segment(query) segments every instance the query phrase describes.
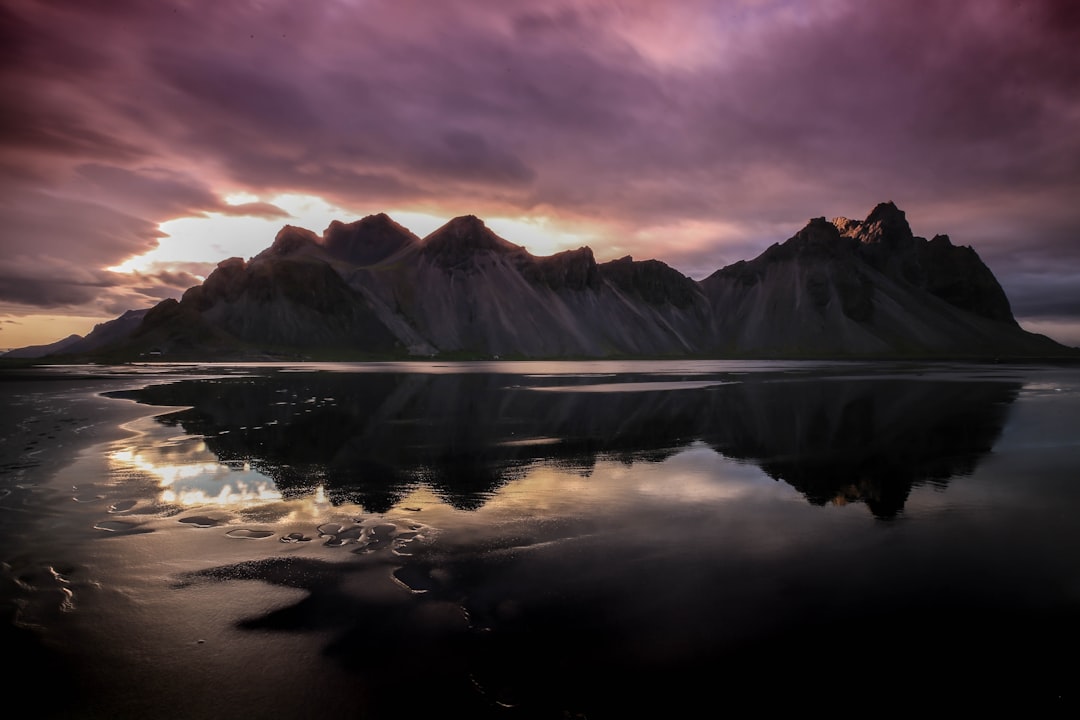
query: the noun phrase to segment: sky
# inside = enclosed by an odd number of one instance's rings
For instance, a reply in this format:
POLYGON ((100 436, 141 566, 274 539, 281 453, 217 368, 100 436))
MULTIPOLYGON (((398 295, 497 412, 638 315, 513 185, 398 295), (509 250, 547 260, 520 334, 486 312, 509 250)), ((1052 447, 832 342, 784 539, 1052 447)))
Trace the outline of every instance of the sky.
POLYGON ((955 244, 973 246, 1002 283, 1022 326, 1080 346, 1080 4, 1071 0, 690 0, 320 0, 5 0, 0 7, 0 348, 45 343, 183 292, 229 256, 255 256, 286 223, 322 232, 332 219, 349 221, 383 211, 422 237, 452 217, 474 213, 501 235, 540 256, 589 244, 600 262, 621 257, 656 258, 696 279, 792 236, 813 216, 864 218, 878 202, 895 201, 918 236, 949 235, 955 244))

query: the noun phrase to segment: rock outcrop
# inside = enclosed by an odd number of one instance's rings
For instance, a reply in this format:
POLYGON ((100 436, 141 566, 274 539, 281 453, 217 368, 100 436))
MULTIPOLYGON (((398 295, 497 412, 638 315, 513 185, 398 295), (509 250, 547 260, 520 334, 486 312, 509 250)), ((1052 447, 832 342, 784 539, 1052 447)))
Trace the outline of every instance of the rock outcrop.
POLYGON ((843 236, 859 240, 859 256, 877 270, 896 281, 916 286, 957 307, 989 319, 1015 324, 1007 297, 993 274, 972 248, 954 246, 947 235, 937 235, 930 241, 914 237, 907 222, 905 214, 890 202, 878 205, 863 222, 836 217, 833 222, 843 236))
POLYGON ((972 248, 955 246, 942 234, 929 241, 913 235, 903 212, 890 202, 878 205, 864 221, 816 218, 786 242, 771 247, 754 260, 742 261, 718 271, 700 283, 713 307, 712 350, 723 355, 871 357, 904 356, 1050 356, 1069 351, 1045 337, 1023 331, 1014 319, 1003 289, 972 248))
POLYGON ((323 242, 327 253, 338 260, 355 265, 365 266, 384 261, 400 252, 416 247, 421 243, 419 238, 384 214, 378 214, 347 224, 334 220, 324 233, 323 242))

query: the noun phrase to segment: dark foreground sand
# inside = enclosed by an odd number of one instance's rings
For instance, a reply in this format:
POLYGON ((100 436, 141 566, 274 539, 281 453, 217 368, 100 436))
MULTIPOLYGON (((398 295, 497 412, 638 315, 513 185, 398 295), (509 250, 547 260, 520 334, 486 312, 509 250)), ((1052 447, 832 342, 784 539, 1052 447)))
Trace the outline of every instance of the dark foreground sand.
MULTIPOLYGON (((380 608, 364 626, 394 628, 395 646, 370 647, 364 642, 340 650, 389 683, 407 688, 414 642, 431 649, 430 638, 464 627, 464 616, 448 603, 426 604, 413 615, 412 592, 393 579, 394 554, 344 555, 309 530, 304 545, 287 545, 260 528, 273 527, 273 518, 259 518, 258 529, 237 528, 227 538, 221 512, 202 513, 146 504, 145 491, 132 479, 124 497, 138 498, 139 512, 106 516, 111 500, 99 499, 109 483, 102 449, 137 434, 123 426, 161 411, 144 405, 102 397, 99 393, 143 386, 168 376, 22 370, 0 374, 0 435, 0 643, 12 661, 0 676, 0 691, 9 701, 34 696, 35 716, 45 718, 194 717, 346 715, 368 698, 325 654, 325 623, 353 622, 356 602, 380 608), (225 565, 262 583, 227 584, 214 571, 185 573, 183 568, 225 565), (274 612, 307 595, 314 599, 300 602, 296 627, 289 610, 283 616, 286 627, 276 630, 274 612), (287 556, 292 548, 338 560, 349 557, 347 574, 334 562, 287 556), (236 627, 243 618, 264 616, 270 624, 265 631, 236 627), (400 667, 386 658, 407 658, 400 667), (253 540, 237 543, 246 531, 253 540), (344 577, 350 593, 339 591, 344 577), (46 696, 30 688, 48 687, 46 696), (65 608, 69 591, 73 607, 65 608)), ((414 708, 420 700, 392 690, 384 696, 414 708)), ((369 522, 379 533, 395 527, 380 517, 369 522)), ((433 703, 440 695, 432 692, 422 702, 433 703)), ((313 520, 304 527, 327 527, 313 520)))
MULTIPOLYGON (((866 474, 893 477, 904 445, 935 481, 904 489, 903 511, 881 520, 863 502, 812 504, 796 486, 769 476, 758 464, 725 457, 701 442, 679 445, 678 452, 591 457, 588 464, 535 463, 489 493, 450 492, 450 470, 471 482, 491 469, 475 462, 445 470, 376 508, 315 489, 256 502, 176 501, 173 470, 197 465, 247 478, 236 453, 215 454, 248 425, 270 423, 264 409, 284 404, 280 377, 258 396, 241 368, 243 393, 229 397, 221 384, 197 384, 197 402, 172 401, 224 423, 193 428, 147 418, 161 410, 97 393, 228 369, 133 368, 0 372, 0 638, 9 660, 0 685, 9 705, 30 703, 37 718, 437 717, 560 718, 686 717, 703 705, 716 713, 772 708, 836 711, 841 708, 979 706, 1022 700, 1029 710, 1074 701, 1077 671, 1072 651, 1080 637, 1076 580, 1080 385, 1073 373, 996 369, 966 402, 979 415, 997 413, 986 439, 963 413, 950 432, 923 433, 943 414, 936 396, 906 413, 885 449, 866 453, 866 474)), ((342 391, 300 383, 281 438, 247 445, 250 462, 299 447, 304 437, 323 454, 323 441, 356 418, 343 414, 342 391)), ((743 419, 726 429, 760 444, 788 416, 829 419, 838 384, 809 382, 800 395, 798 382, 753 397, 779 413, 759 428, 743 419)), ((847 388, 884 412, 927 393, 868 393, 862 379, 847 388)), ((843 470, 851 447, 839 442, 824 469, 843 470)), ((403 432, 379 414, 383 445, 403 432)), ((528 393, 517 400, 558 402, 559 393, 528 393)), ((341 448, 380 444, 346 433, 341 448)), ((437 437, 430 423, 419 423, 423 439, 437 437)), ((443 401, 454 393, 428 392, 422 398, 443 401)), ((589 408, 601 401, 585 387, 589 408)))
MULTIPOLYGON (((24 551, 33 541, 41 518, 27 507, 42 483, 71 462, 86 448, 126 435, 121 424, 148 413, 146 408, 102 398, 99 393, 141 383, 126 377, 71 373, 66 374, 30 369, 0 370, 0 508, 0 643, 10 661, 0 678, 9 699, 49 677, 48 683, 71 683, 71 668, 66 667, 63 658, 47 649, 36 634, 18 623, 25 579, 24 551)), ((48 698, 46 715, 66 713, 63 691, 48 698)))
POLYGON ((0 405, 4 408, 0 423, 0 487, 9 491, 13 485, 31 483, 67 464, 81 449, 127 434, 118 426, 128 420, 147 414, 145 409, 101 397, 102 392, 144 384, 129 377, 85 374, 62 375, 30 369, 13 371, 0 370, 0 405))

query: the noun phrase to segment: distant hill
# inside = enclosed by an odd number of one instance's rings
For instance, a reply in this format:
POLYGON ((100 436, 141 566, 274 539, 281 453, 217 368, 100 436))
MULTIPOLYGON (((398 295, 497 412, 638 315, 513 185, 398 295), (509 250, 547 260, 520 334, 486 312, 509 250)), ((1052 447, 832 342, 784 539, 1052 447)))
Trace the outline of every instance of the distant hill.
POLYGON ((16 359, 28 359, 44 357, 51 354, 63 352, 66 348, 75 344, 83 339, 79 334, 72 334, 60 340, 48 344, 28 346, 10 350, 1 356, 16 359))
POLYGON ((74 334, 54 343, 47 345, 30 346, 13 350, 1 356, 11 358, 34 359, 54 355, 81 355, 92 354, 105 348, 125 343, 139 326, 149 309, 127 311, 117 318, 97 325, 85 337, 74 334))
POLYGON ((269 248, 248 261, 236 257, 221 262, 205 282, 134 317, 130 312, 57 352, 116 359, 152 356, 162 359, 476 357, 520 358, 686 356, 735 357, 1074 357, 1078 352, 1018 327, 1000 284, 972 248, 953 245, 945 234, 927 240, 913 235, 902 210, 883 202, 864 220, 814 218, 788 241, 774 245, 753 260, 736 262, 698 283, 659 261, 626 258, 598 264, 588 247, 540 258, 496 235, 476 216, 457 217, 422 240, 381 213, 349 224, 334 221, 322 235, 285 225, 269 248))

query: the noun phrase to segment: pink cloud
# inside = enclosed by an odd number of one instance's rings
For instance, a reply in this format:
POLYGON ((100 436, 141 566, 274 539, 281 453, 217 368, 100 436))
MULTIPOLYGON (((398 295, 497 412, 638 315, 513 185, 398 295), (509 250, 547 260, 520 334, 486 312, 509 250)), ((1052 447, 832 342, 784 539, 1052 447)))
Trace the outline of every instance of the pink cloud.
MULTIPOLYGON (((1051 273, 1060 292, 1080 294, 1075 247, 1080 221, 1070 209, 1080 189, 1080 95, 1080 10, 1073 2, 834 2, 658 3, 638 2, 418 2, 104 3, 14 0, 1 11, 0 86, 3 96, 0 167, 15 198, 3 207, 5 253, 22 261, 6 264, 0 293, 33 304, 34 257, 72 255, 72 266, 105 268, 156 243, 156 224, 168 218, 212 212, 279 217, 270 204, 230 206, 221 199, 230 191, 314 193, 346 207, 505 215, 541 213, 603 230, 594 250, 618 246, 695 273, 787 238, 813 215, 863 215, 878 201, 895 200, 921 233, 944 232, 984 252, 1004 283, 1026 299, 1031 272, 1051 273), (665 243, 661 230, 687 222, 722 222, 743 232, 665 243)), ((38 294, 43 304, 86 294, 73 284, 38 294)), ((1020 300, 1035 313, 1063 306, 1047 301, 1020 300)))

